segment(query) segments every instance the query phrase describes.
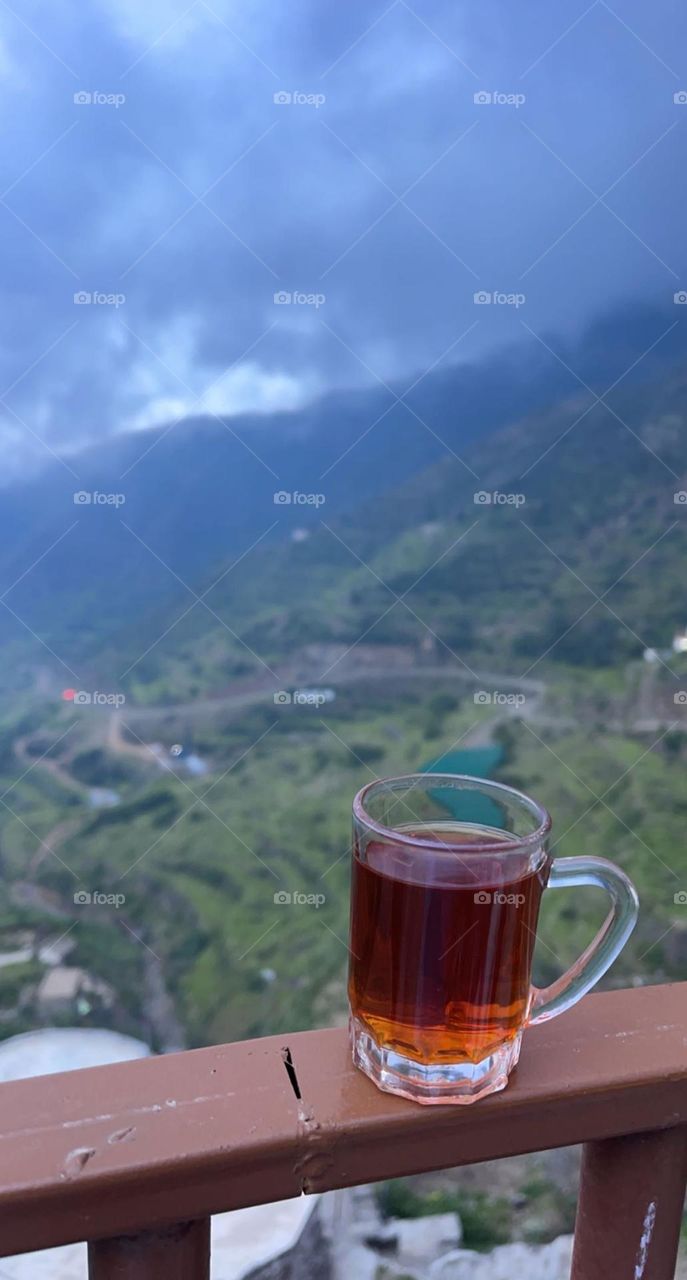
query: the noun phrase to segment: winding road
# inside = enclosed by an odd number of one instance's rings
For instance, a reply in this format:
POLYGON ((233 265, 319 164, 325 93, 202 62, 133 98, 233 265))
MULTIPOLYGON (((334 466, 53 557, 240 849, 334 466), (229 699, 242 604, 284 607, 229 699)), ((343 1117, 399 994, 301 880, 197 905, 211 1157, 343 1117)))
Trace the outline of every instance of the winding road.
MULTIPOLYGON (((370 668, 331 679, 328 683, 334 688, 369 681, 455 681, 484 690, 525 694, 523 706, 500 705, 497 713, 479 719, 462 741, 466 747, 489 745, 497 725, 516 716, 538 719, 546 687, 542 681, 515 679, 491 672, 483 672, 476 678, 468 672, 443 666, 419 666, 412 669, 370 668)), ((102 747, 116 755, 125 755, 148 769, 156 758, 147 744, 129 741, 124 735, 131 722, 140 725, 142 734, 153 725, 172 715, 199 716, 242 709, 265 702, 281 687, 298 687, 291 674, 280 685, 266 684, 261 688, 246 689, 218 698, 153 707, 128 707, 126 713, 114 709, 89 725, 92 742, 94 730, 98 727, 102 747)), ((184 1033, 166 986, 163 962, 122 915, 121 923, 134 941, 143 947, 143 1008, 155 1041, 164 1053, 185 1048, 184 1033)), ((90 790, 71 775, 64 762, 31 753, 30 746, 40 736, 34 733, 22 735, 14 741, 14 752, 24 771, 43 770, 54 782, 85 799, 90 790)), ((79 909, 57 900, 54 894, 28 879, 10 885, 10 898, 18 905, 30 905, 61 921, 75 921, 80 918, 79 909)), ((34 877, 47 856, 56 851, 89 821, 91 813, 63 818, 52 827, 33 854, 27 872, 28 877, 34 877)), ((490 704, 476 704, 476 713, 490 704)))

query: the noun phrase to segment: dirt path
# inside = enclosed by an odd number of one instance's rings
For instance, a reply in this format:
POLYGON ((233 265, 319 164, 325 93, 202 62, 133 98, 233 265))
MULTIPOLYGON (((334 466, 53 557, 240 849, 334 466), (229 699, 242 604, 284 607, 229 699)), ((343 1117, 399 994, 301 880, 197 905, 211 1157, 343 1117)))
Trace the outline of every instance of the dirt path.
POLYGON ((125 713, 115 712, 111 716, 122 715, 127 722, 145 722, 176 714, 188 716, 211 714, 217 711, 239 709, 262 702, 280 689, 294 687, 336 687, 373 681, 394 681, 453 680, 489 690, 522 692, 527 697, 543 696, 546 687, 543 681, 527 678, 523 679, 489 671, 474 674, 461 668, 438 665, 431 666, 367 668, 339 675, 331 673, 323 680, 294 679, 293 670, 298 667, 296 660, 288 671, 282 672, 277 682, 267 681, 260 687, 214 698, 205 698, 183 703, 172 703, 161 706, 128 706, 125 713))
MULTIPOLYGON (((412 669, 375 668, 334 678, 329 683, 334 687, 369 681, 391 680, 416 682, 454 679, 462 684, 525 694, 526 700, 522 707, 508 706, 476 724, 464 740, 467 747, 490 745, 498 725, 527 710, 528 717, 536 714, 545 693, 544 682, 515 680, 496 673, 480 673, 477 681, 469 673, 440 666, 412 669)), ((241 691, 221 698, 149 708, 127 708, 126 712, 114 711, 101 721, 102 745, 113 754, 126 755, 149 768, 156 758, 147 745, 129 741, 124 735, 128 721, 141 722, 141 730, 172 714, 199 715, 242 708, 265 701, 276 691, 271 682, 260 688, 241 691)), ((133 942, 142 947, 143 971, 143 1010, 156 1044, 163 1053, 185 1048, 185 1035, 166 985, 163 962, 130 923, 121 919, 133 942)), ((34 852, 28 867, 27 879, 10 887, 11 899, 19 905, 31 905, 60 920, 77 920, 81 918, 71 904, 65 904, 49 891, 31 882, 47 857, 56 853, 88 820, 90 813, 82 811, 79 815, 62 819, 52 827, 34 852)), ((13 747, 18 760, 27 769, 43 770, 65 789, 85 799, 89 789, 75 779, 62 764, 46 755, 41 758, 31 754, 29 746, 38 736, 34 733, 17 738, 13 747)), ((281 687, 290 688, 295 682, 284 677, 281 687)))
POLYGON ((125 723, 121 711, 113 711, 109 717, 106 734, 105 744, 107 749, 114 754, 125 755, 148 767, 155 762, 156 758, 150 747, 141 743, 132 742, 123 736, 123 730, 125 723))
MULTIPOLYGON (((14 753, 19 761, 26 766, 27 771, 37 768, 43 769, 48 773, 62 786, 69 790, 77 793, 83 798, 89 790, 68 772, 60 762, 50 758, 49 754, 34 756, 29 750, 30 743, 37 738, 37 734, 33 732, 15 739, 13 745, 14 753)), ((47 752, 52 748, 48 747, 47 752)))
MULTIPOLYGON (((219 697, 147 707, 129 706, 125 711, 115 710, 100 720, 103 747, 115 755, 125 756, 149 769, 157 758, 147 744, 130 741, 124 734, 129 726, 140 726, 142 735, 154 723, 176 715, 190 718, 241 709, 265 702, 279 689, 306 684, 293 679, 293 671, 299 666, 296 659, 288 672, 282 672, 278 684, 268 681, 260 686, 219 697)), ((522 693, 526 698, 521 708, 508 707, 478 725, 465 743, 475 747, 492 743, 495 726, 514 717, 536 718, 547 687, 543 681, 509 676, 489 671, 473 674, 460 668, 418 665, 412 668, 378 667, 339 675, 332 673, 326 684, 334 688, 374 681, 417 682, 447 680, 488 690, 522 693)), ((56 780, 85 799, 88 790, 72 776, 64 766, 47 756, 38 760, 28 752, 28 744, 36 735, 28 734, 14 742, 15 755, 26 765, 45 769, 56 780)), ((61 823, 49 834, 53 839, 62 840, 61 823)), ((51 839, 46 837, 45 843, 51 846, 51 839)))
POLYGON ((42 840, 32 856, 27 871, 29 876, 34 876, 47 856, 56 854, 58 849, 81 828, 85 821, 84 817, 62 820, 53 826, 42 840))

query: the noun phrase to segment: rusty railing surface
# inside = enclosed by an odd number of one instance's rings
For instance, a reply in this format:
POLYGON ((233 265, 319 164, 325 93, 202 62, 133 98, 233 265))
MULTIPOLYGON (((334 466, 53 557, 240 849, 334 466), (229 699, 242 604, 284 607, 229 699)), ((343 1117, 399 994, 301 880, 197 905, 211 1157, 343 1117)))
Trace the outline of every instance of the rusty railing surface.
POLYGON ((561 1018, 526 1033, 521 1061, 507 1090, 468 1107, 424 1107, 381 1093, 352 1066, 345 1031, 334 1029, 271 1037, 0 1085, 0 1257, 87 1239, 91 1280, 208 1280, 210 1214, 319 1191, 578 1143, 585 1145, 573 1264, 573 1280, 672 1280, 687 1176, 687 983, 591 995, 561 1018))

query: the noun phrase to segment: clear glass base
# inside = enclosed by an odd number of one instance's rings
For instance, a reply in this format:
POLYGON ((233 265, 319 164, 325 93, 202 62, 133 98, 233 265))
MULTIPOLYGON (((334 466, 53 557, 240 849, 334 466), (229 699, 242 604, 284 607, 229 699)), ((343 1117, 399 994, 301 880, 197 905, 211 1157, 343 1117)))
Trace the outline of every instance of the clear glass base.
POLYGON ((378 1044, 370 1032, 360 1020, 352 1015, 348 1024, 354 1064, 372 1080, 380 1090, 398 1095, 422 1104, 448 1104, 467 1105, 506 1087, 509 1075, 519 1059, 522 1032, 478 1063, 456 1063, 422 1064, 378 1044))

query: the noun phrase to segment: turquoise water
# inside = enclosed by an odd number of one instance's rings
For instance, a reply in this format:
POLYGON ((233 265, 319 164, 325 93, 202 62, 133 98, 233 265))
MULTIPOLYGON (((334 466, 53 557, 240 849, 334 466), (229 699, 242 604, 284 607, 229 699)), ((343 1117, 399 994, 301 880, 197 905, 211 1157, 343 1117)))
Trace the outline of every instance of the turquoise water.
MULTIPOLYGON (((504 757, 504 749, 498 745, 490 745, 485 747, 447 752, 420 766, 420 772, 431 773, 465 774, 478 778, 489 779, 504 757)), ((456 819, 501 829, 505 826, 504 817, 499 806, 487 796, 466 792, 461 792, 439 787, 430 793, 432 799, 456 819)))

